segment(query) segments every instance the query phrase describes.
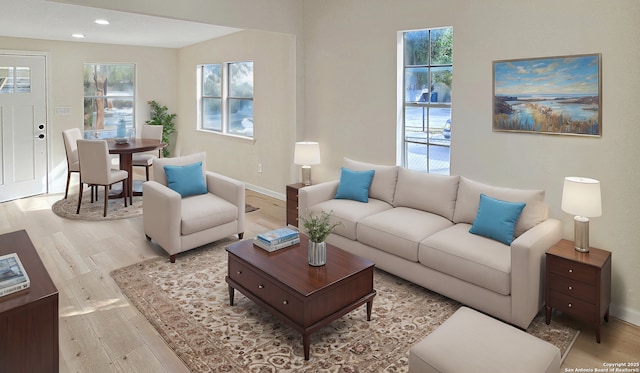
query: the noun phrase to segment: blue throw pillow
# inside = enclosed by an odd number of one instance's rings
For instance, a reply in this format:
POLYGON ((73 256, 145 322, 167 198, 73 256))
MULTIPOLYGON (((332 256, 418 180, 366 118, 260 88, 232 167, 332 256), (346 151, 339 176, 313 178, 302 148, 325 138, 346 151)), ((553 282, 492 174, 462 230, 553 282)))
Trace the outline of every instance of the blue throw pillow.
POLYGON ((468 232, 496 240, 510 246, 514 238, 515 226, 526 204, 522 202, 510 202, 494 199, 481 193, 478 211, 472 226, 468 232))
POLYGON ((163 167, 166 174, 167 182, 169 188, 179 193, 183 198, 188 196, 204 194, 208 192, 202 170, 202 162, 198 162, 193 164, 183 166, 165 165, 163 167))
POLYGON ((369 189, 374 175, 375 170, 357 171, 352 170, 342 167, 340 179, 337 192, 334 199, 349 199, 361 202, 368 202, 369 189))

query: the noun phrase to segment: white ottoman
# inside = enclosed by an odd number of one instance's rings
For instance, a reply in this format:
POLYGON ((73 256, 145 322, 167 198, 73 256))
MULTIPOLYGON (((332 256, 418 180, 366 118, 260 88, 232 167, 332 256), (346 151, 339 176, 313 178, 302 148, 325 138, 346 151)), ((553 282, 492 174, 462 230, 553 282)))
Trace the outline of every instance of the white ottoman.
POLYGON ((424 339, 411 348, 409 358, 409 372, 485 372, 490 373, 505 372, 558 373, 560 369, 561 356, 558 348, 521 330, 466 307, 460 307, 450 318, 424 339))

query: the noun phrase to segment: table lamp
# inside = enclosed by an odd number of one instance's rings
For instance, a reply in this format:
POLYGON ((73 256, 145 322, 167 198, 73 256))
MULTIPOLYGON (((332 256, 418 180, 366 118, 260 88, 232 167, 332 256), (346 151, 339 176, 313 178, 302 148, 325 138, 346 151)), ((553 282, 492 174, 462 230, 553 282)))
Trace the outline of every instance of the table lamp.
POLYGON ((594 179, 578 177, 565 177, 564 182, 561 207, 564 212, 575 215, 574 220, 574 242, 575 250, 580 252, 589 253, 589 217, 598 217, 602 215, 600 182, 594 179))
POLYGON ((320 151, 318 142, 295 142, 294 159, 294 163, 298 165, 302 165, 302 182, 306 185, 311 185, 311 165, 315 165, 320 163, 320 151))

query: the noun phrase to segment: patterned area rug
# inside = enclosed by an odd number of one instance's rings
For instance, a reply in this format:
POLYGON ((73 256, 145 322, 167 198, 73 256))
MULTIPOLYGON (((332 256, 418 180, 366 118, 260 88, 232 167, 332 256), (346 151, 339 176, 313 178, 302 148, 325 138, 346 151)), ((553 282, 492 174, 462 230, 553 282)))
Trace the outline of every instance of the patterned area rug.
POLYGON ((63 218, 78 220, 113 220, 129 218, 142 215, 142 197, 133 197, 133 205, 129 205, 125 209, 123 199, 108 199, 108 205, 107 216, 103 217, 104 198, 103 189, 101 186, 97 200, 91 203, 89 189, 83 190, 83 200, 81 205, 80 214, 76 214, 78 199, 78 194, 69 195, 67 199, 63 198, 53 204, 52 211, 57 215, 63 218))
MULTIPOLYGON (((157 258, 113 271, 111 275, 127 297, 153 325, 169 345, 193 372, 223 371, 280 372, 290 371, 365 372, 377 371, 404 372, 408 371, 408 354, 411 347, 438 327, 460 307, 459 303, 382 271, 376 269, 374 284, 377 294, 374 300, 371 321, 366 322, 366 307, 362 306, 320 330, 311 336, 310 361, 304 361, 301 336, 237 291, 234 306, 229 306, 228 286, 224 279, 227 272, 227 255, 224 247, 234 241, 229 239, 178 256, 176 263, 172 264, 165 258, 157 258)), ((538 315, 529 328, 528 332, 559 347, 564 358, 579 332, 556 323, 544 324, 544 315, 538 315)))
MULTIPOLYGON (((133 197, 133 204, 125 208, 123 199, 109 199, 108 204, 107 217, 103 217, 103 188, 100 188, 97 201, 90 203, 90 195, 87 188, 83 193, 83 201, 81 207, 80 214, 76 214, 78 198, 78 194, 69 195, 67 199, 63 198, 53 204, 52 211, 57 215, 63 218, 78 220, 113 220, 130 218, 143 215, 143 199, 141 196, 133 197)), ((246 204, 245 209, 246 213, 259 210, 259 208, 246 204)))

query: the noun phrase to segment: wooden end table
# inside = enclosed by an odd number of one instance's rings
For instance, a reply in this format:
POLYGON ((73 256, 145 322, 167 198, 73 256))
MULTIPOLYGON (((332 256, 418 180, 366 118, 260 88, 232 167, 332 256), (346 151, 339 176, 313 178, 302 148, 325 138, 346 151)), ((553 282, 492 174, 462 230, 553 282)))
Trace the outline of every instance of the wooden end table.
POLYGON ((286 186, 286 223, 293 226, 298 227, 299 217, 299 205, 298 200, 299 190, 307 185, 300 183, 296 183, 294 184, 290 184, 286 186))
POLYGON ((301 243, 272 253, 253 245, 252 240, 244 240, 227 247, 228 255, 228 275, 225 280, 229 285, 230 306, 234 305, 234 289, 238 290, 247 297, 302 334, 305 361, 309 359, 310 335, 328 324, 366 303, 367 321, 371 319, 372 305, 376 292, 373 288, 374 262, 327 244, 327 264, 320 267, 309 266, 307 256, 308 238, 301 234, 301 243))
POLYGON ((0 372, 59 372, 59 366, 58 292, 25 230, 14 232, 0 235, 0 256, 12 253, 17 254, 30 280, 30 287, 15 293, 0 297, 0 372))
POLYGON ((546 252, 546 299, 545 312, 546 324, 550 324, 552 308, 556 308, 564 313, 593 325, 596 332, 596 341, 600 344, 600 328, 602 319, 608 322, 611 293, 611 252, 592 247, 588 253, 582 253, 575 250, 573 241, 561 240, 546 252))

